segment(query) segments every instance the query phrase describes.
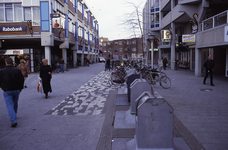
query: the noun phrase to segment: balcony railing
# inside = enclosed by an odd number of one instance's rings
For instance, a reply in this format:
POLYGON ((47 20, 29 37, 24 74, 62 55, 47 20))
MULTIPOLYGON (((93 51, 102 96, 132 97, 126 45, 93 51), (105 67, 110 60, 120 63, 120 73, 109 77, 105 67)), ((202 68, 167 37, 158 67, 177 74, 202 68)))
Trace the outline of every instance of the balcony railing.
POLYGON ((209 18, 203 21, 202 20, 201 28, 202 26, 202 31, 210 29, 218 26, 224 24, 228 23, 228 10, 225 11, 209 18))

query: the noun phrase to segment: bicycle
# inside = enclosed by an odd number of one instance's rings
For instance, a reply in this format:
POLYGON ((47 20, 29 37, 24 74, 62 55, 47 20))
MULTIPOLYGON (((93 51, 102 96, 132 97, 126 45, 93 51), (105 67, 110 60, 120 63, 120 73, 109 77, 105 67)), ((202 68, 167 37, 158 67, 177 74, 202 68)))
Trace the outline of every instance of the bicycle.
POLYGON ((56 65, 55 71, 54 69, 54 73, 59 73, 60 66, 58 62, 56 65))
POLYGON ((171 81, 169 77, 167 77, 167 75, 165 73, 161 72, 161 67, 160 67, 158 72, 150 72, 150 76, 149 78, 150 82, 152 85, 156 85, 157 81, 164 89, 166 89, 170 88, 171 84, 171 81))
POLYGON ((119 67, 115 70, 117 71, 112 71, 112 72, 111 74, 108 82, 110 86, 114 85, 115 86, 120 85, 120 86, 124 85, 124 83, 126 80, 127 76, 126 76, 127 74, 124 68, 125 67, 119 67))

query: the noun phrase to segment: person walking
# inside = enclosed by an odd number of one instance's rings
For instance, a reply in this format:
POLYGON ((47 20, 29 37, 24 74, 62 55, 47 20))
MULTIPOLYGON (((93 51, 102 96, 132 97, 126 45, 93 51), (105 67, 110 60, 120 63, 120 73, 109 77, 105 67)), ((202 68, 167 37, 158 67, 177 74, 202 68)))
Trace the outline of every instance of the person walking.
POLYGON ((163 67, 165 71, 166 69, 167 60, 166 56, 163 58, 163 67))
POLYGON ((40 69, 40 76, 43 88, 43 90, 45 94, 45 98, 46 100, 48 96, 48 92, 50 92, 51 94, 52 90, 50 82, 52 77, 52 70, 50 66, 49 64, 48 66, 48 60, 46 59, 44 59, 42 60, 43 64, 40 69))
POLYGON ((206 82, 206 80, 208 76, 209 73, 210 75, 210 80, 211 86, 214 86, 213 81, 213 75, 214 61, 210 58, 213 56, 209 55, 208 58, 209 59, 206 59, 203 65, 203 66, 206 70, 206 72, 203 83, 204 85, 206 82))
POLYGON ((24 82, 24 78, 21 71, 17 68, 13 66, 13 62, 11 58, 7 57, 5 60, 6 67, 1 70, 0 71, 0 88, 4 91, 3 94, 5 101, 8 113, 11 123, 11 127, 16 127, 17 125, 17 117, 18 103, 19 95, 23 88, 24 82))
POLYGON ((110 72, 110 59, 109 57, 106 61, 106 65, 105 70, 105 72, 107 68, 110 72))
POLYGON ((60 67, 59 72, 62 72, 63 74, 64 70, 63 66, 64 64, 64 60, 62 56, 59 62, 60 67))
POLYGON ((90 62, 89 58, 86 58, 87 67, 88 66, 90 66, 90 62))
POLYGON ((28 74, 30 74, 30 71, 28 67, 25 63, 25 61, 26 60, 22 59, 20 60, 20 64, 17 66, 21 71, 24 77, 24 87, 27 88, 27 82, 28 74))

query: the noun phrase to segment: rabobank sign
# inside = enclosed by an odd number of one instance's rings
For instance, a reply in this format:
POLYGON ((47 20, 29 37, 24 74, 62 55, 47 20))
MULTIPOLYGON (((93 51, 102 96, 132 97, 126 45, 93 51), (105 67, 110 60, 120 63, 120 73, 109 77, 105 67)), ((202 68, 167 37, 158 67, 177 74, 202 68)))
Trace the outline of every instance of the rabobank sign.
POLYGON ((26 31, 26 26, 4 26, 0 27, 0 33, 25 33, 26 31))

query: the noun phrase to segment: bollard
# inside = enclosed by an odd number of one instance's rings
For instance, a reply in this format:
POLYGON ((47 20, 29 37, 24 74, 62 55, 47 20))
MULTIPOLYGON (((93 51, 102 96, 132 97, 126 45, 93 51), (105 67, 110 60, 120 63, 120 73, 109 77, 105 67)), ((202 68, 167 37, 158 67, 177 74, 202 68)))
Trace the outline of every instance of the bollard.
POLYGON ((145 92, 138 97, 136 115, 135 119, 136 123, 135 129, 136 127, 136 133, 135 137, 136 143, 136 149, 146 149, 150 150, 157 149, 169 150, 173 150, 173 142, 172 144, 173 138, 173 108, 163 99, 157 99, 153 96, 152 96, 150 92, 145 92))
POLYGON ((131 91, 130 87, 132 83, 135 79, 139 79, 140 77, 140 75, 138 74, 132 74, 128 76, 127 81, 127 92, 128 90, 127 94, 128 98, 127 96, 128 100, 128 102, 131 102, 131 96, 130 98, 131 92, 131 91))
POLYGON ((153 87, 144 79, 137 79, 133 81, 130 87, 130 106, 131 104, 130 110, 131 114, 135 114, 136 110, 136 100, 143 92, 148 91, 153 93, 153 87))

